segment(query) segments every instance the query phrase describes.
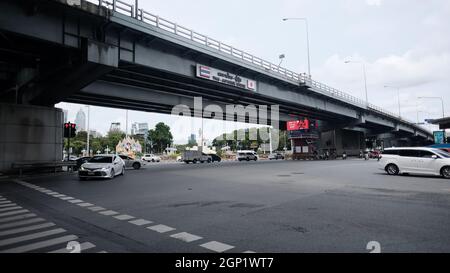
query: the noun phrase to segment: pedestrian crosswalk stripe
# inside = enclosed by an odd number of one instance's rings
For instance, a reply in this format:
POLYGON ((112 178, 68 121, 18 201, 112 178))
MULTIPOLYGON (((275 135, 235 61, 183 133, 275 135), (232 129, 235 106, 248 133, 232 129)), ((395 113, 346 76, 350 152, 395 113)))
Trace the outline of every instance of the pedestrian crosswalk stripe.
POLYGON ((61 237, 60 237, 48 240, 38 242, 27 245, 1 251, 0 252, 1 253, 18 253, 27 252, 47 247, 64 243, 78 239, 79 238, 75 235, 69 235, 61 237))
POLYGON ((16 206, 12 207, 0 208, 0 212, 9 211, 14 210, 21 209, 23 208, 19 206, 16 206))
POLYGON ((31 218, 33 219, 24 220, 0 225, 0 230, 3 229, 15 227, 31 224, 44 221, 44 219, 42 218, 31 218))
POLYGON ((0 213, 0 217, 3 217, 13 215, 19 214, 27 212, 29 212, 29 210, 25 209, 21 210, 12 211, 8 212, 0 213))
POLYGON ((0 236, 3 236, 15 234, 30 231, 37 230, 50 227, 55 226, 55 224, 50 222, 48 223, 34 225, 26 227, 19 228, 15 228, 8 230, 4 231, 0 231, 0 236))
POLYGON ((10 204, 6 204, 0 205, 0 208, 13 206, 17 206, 17 204, 15 203, 8 203, 10 204))
POLYGON ((13 203, 11 201, 0 201, 0 204, 4 204, 13 203))
MULTIPOLYGON (((80 246, 81 252, 95 247, 95 245, 89 242, 84 242, 86 243, 81 243, 80 246)), ((66 248, 61 248, 61 249, 53 251, 47 252, 50 253, 70 253, 71 250, 69 250, 66 248)))
POLYGON ((61 228, 51 230, 37 233, 10 238, 2 240, 0 240, 0 246, 4 246, 21 242, 40 238, 57 234, 62 233, 67 231, 61 228))
POLYGON ((33 213, 28 213, 30 214, 24 214, 16 216, 9 217, 5 218, 0 218, 0 223, 2 223, 12 221, 19 220, 27 218, 34 217, 37 215, 33 213))

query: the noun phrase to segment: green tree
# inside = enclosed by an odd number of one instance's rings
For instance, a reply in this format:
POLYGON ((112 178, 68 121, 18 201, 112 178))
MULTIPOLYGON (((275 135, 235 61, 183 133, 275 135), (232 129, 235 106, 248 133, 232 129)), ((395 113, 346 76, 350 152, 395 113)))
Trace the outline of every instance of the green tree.
POLYGON ((116 147, 119 142, 124 139, 126 135, 124 132, 120 131, 110 131, 105 138, 104 148, 106 148, 108 146, 111 151, 115 150, 116 147))
POLYGON ((149 130, 149 134, 148 137, 149 143, 152 143, 154 148, 156 152, 160 153, 163 152, 168 145, 172 144, 173 140, 173 136, 171 132, 170 131, 170 127, 167 125, 161 122, 161 123, 156 124, 155 129, 149 130))

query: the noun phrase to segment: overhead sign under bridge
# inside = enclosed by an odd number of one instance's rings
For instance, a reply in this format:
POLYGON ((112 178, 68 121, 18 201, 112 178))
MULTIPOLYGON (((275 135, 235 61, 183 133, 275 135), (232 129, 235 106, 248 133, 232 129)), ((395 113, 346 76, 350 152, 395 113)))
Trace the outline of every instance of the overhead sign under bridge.
POLYGON ((200 78, 209 80, 236 87, 247 90, 257 92, 257 85, 256 81, 234 74, 207 66, 199 64, 197 64, 196 71, 196 76, 200 78))

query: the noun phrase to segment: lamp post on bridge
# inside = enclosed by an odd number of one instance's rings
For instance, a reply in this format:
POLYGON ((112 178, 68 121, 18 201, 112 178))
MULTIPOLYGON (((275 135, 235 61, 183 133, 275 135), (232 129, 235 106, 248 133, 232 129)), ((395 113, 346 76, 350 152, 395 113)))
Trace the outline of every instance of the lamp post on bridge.
POLYGON ((399 114, 400 119, 401 117, 401 108, 400 93, 400 87, 395 86, 385 85, 384 88, 388 88, 395 89, 397 90, 398 98, 398 102, 399 114))
POLYGON ((286 18, 282 19, 283 21, 296 20, 304 21, 306 26, 306 37, 307 49, 308 67, 308 75, 310 79, 311 77, 311 69, 310 54, 310 50, 309 31, 309 26, 307 18, 301 17, 296 17, 292 18, 286 18))
POLYGON ((366 104, 369 104, 368 97, 367 77, 366 68, 365 62, 363 62, 347 60, 348 61, 345 61, 346 64, 353 63, 357 64, 361 64, 362 65, 364 80, 365 88, 365 92, 366 104))

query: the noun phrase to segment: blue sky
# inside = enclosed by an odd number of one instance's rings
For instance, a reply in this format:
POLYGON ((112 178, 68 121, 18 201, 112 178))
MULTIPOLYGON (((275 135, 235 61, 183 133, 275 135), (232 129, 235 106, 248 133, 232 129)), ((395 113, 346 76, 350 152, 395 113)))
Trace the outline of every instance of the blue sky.
MULTIPOLYGON (((266 0, 239 0, 217 1, 197 0, 193 1, 177 0, 156 1, 152 0, 139 0, 141 7, 150 12, 206 35, 278 64, 278 56, 282 53, 286 55, 282 66, 295 71, 307 72, 307 60, 305 36, 305 24, 300 21, 281 22, 283 17, 308 17, 310 30, 312 74, 313 78, 334 87, 358 97, 364 98, 364 85, 361 64, 345 64, 346 60, 365 62, 367 67, 369 101, 395 113, 399 113, 396 90, 383 88, 386 84, 401 87, 401 101, 402 115, 413 121, 417 120, 417 111, 420 119, 440 117, 442 111, 439 100, 417 100, 418 96, 444 96, 447 116, 450 112, 450 12, 450 1, 446 0, 266 0)), ((91 126, 104 133, 108 130, 111 122, 118 121, 122 123, 125 130, 125 111, 114 109, 105 110, 98 107, 91 107, 91 126)), ((150 126, 162 121, 174 126, 181 123, 174 118, 157 114, 130 112, 129 117, 130 122, 148 122, 150 126)), ((190 131, 198 133, 199 121, 187 121, 195 127, 177 130, 175 134, 176 143, 185 142, 190 131)), ((67 104, 63 103, 56 106, 69 110, 69 118, 73 119, 80 105, 67 104)), ((208 121, 212 127, 205 133, 207 137, 215 137, 222 129, 222 125, 213 126, 214 122, 208 121)))

